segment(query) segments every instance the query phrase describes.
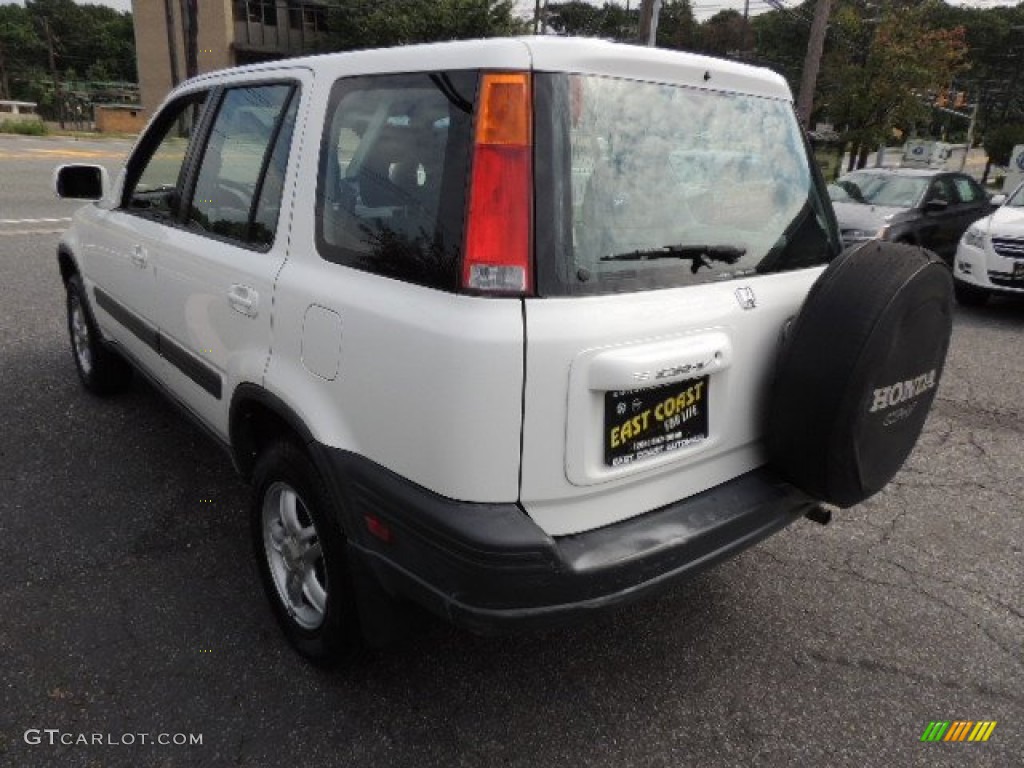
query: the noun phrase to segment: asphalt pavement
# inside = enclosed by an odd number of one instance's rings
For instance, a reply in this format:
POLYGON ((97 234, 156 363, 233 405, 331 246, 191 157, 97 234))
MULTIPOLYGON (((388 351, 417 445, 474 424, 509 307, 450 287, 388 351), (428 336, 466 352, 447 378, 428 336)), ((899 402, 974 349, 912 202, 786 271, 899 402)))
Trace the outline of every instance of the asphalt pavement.
POLYGON ((999 300, 980 310, 957 310, 952 349, 938 399, 918 448, 892 484, 869 502, 837 514, 827 528, 804 520, 661 598, 562 630, 483 639, 427 620, 406 643, 330 673, 311 668, 288 648, 261 595, 246 522, 247 491, 220 450, 143 382, 113 400, 91 398, 77 383, 66 337, 62 288, 54 259, 58 234, 76 206, 51 197, 51 171, 56 162, 97 161, 115 170, 128 142, 0 138, 0 765, 21 766, 663 766, 1020 766, 1024 745, 1024 301, 999 300), (987 742, 921 742, 931 721, 996 721, 987 742))

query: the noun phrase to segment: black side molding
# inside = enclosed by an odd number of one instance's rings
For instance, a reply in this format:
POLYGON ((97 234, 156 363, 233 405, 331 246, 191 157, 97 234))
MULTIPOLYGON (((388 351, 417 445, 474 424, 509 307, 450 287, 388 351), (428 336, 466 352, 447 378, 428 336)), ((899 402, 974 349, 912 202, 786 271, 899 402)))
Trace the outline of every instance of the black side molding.
POLYGON ((101 289, 96 287, 94 293, 97 305, 148 346, 163 357, 210 395, 219 400, 222 398, 222 378, 215 369, 192 355, 184 348, 163 334, 156 328, 111 297, 101 289))
POLYGON ((160 353, 160 335, 158 330, 116 301, 101 289, 96 287, 94 293, 97 305, 114 318, 114 319, 156 352, 160 353))

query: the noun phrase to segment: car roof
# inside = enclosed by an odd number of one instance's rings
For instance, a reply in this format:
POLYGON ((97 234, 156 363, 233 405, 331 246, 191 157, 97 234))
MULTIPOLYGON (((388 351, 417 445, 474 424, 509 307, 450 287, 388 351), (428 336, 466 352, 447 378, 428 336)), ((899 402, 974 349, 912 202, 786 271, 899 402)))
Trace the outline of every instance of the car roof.
POLYGON ((703 89, 733 92, 792 101, 792 94, 784 77, 768 69, 692 53, 619 43, 596 39, 548 36, 523 37, 457 41, 333 53, 267 62, 202 74, 182 84, 181 89, 246 73, 269 73, 291 67, 303 67, 330 76, 374 73, 436 71, 445 69, 524 68, 542 71, 601 75, 693 86, 703 89))
POLYGON ((887 175, 909 177, 931 178, 943 174, 953 174, 957 172, 940 169, 913 168, 864 168, 851 171, 843 176, 851 175, 855 173, 862 174, 887 175))

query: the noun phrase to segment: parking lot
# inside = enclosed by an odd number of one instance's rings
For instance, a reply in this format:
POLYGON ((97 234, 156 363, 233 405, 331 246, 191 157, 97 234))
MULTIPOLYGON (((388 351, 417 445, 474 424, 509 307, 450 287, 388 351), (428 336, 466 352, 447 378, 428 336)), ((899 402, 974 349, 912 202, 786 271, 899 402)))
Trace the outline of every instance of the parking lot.
POLYGON ((483 639, 425 619, 406 643, 330 673, 311 668, 290 650, 273 621, 259 587, 248 535, 247 494, 224 453, 142 381, 112 401, 92 398, 79 386, 68 347, 55 246, 75 204, 54 200, 48 185, 58 162, 95 161, 115 170, 129 143, 0 137, 0 569, 0 764, 16 766, 340 765, 351 766, 910 766, 1017 765, 1024 745, 1024 301, 994 300, 982 310, 957 309, 952 347, 936 405, 917 449, 895 481, 874 499, 838 514, 827 528, 804 520, 659 599, 560 630, 483 639), (931 721, 997 721, 987 743, 923 743, 919 739, 931 721))

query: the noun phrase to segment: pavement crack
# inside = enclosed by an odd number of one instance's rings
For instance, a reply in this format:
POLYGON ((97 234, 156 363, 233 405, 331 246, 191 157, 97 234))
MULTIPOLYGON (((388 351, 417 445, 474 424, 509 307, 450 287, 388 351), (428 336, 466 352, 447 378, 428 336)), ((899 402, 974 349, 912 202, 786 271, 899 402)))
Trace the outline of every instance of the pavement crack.
MULTIPOLYGON (((802 653, 812 660, 820 663, 839 666, 857 671, 890 674, 922 684, 935 683, 952 690, 966 691, 971 693, 1005 699, 1018 704, 1024 704, 1024 696, 997 689, 988 684, 947 677, 940 675, 923 673, 894 664, 867 658, 861 658, 839 654, 833 655, 820 651, 803 649, 802 653)), ((792 658, 798 666, 806 666, 806 662, 800 658, 800 653, 795 653, 792 658)))

